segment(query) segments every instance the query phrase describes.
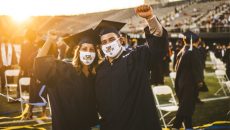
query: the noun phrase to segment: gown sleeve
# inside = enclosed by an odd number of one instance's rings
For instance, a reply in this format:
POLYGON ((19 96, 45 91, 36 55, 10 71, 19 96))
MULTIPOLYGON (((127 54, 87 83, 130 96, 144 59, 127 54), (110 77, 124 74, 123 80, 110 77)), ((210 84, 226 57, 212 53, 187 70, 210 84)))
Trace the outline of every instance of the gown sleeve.
POLYGON ((73 68, 71 64, 58 60, 57 60, 52 56, 46 56, 44 57, 40 57, 35 59, 34 66, 34 70, 35 76, 37 79, 45 84, 47 84, 58 80, 67 79, 64 77, 68 77, 70 76, 70 72, 73 71, 73 68))
POLYGON ((163 27, 163 33, 161 37, 155 36, 152 34, 151 33, 149 27, 147 27, 143 30, 145 31, 146 40, 148 44, 148 50, 151 56, 150 55, 151 59, 159 60, 157 59, 163 59, 164 56, 166 56, 168 49, 168 36, 167 32, 163 27))
POLYGON ((158 61, 163 60, 163 57, 167 54, 168 46, 168 37, 167 32, 164 28, 163 31, 163 33, 161 37, 155 36, 154 35, 150 33, 149 27, 146 27, 144 31, 146 36, 147 45, 143 45, 139 46, 135 49, 132 52, 132 61, 135 60, 142 63, 143 64, 149 69, 151 69, 153 63, 158 63, 158 61))

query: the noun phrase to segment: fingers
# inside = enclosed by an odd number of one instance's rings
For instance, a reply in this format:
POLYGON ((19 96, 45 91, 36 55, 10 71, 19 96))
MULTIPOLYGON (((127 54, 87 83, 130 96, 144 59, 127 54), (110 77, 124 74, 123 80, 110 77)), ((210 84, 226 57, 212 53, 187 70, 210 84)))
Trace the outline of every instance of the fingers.
POLYGON ((138 13, 143 12, 147 12, 151 10, 151 7, 148 5, 140 5, 142 6, 137 6, 139 7, 135 8, 135 12, 138 13))
POLYGON ((52 30, 50 30, 49 32, 48 30, 47 36, 47 40, 54 41, 56 42, 58 39, 58 37, 56 31, 52 30))

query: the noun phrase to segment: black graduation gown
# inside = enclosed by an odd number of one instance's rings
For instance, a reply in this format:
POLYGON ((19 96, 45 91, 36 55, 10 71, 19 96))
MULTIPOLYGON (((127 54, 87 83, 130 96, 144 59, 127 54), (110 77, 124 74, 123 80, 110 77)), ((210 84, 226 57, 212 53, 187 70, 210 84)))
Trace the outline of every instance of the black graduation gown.
POLYGON ((53 57, 48 56, 46 57, 36 58, 35 63, 35 76, 42 82, 47 85, 48 94, 49 94, 52 111, 52 126, 54 130, 84 130, 88 129, 92 126, 96 125, 97 121, 97 117, 96 106, 94 86, 95 76, 91 75, 88 77, 86 77, 82 74, 78 74, 72 64, 57 60, 53 57))
POLYGON ((151 71, 151 80, 150 78, 151 85, 155 85, 164 84, 164 68, 165 70, 164 66, 164 62, 162 58, 158 58, 160 59, 153 59, 154 64, 152 64, 151 71))
POLYGON ((214 53, 217 58, 222 59, 221 49, 215 49, 215 52, 214 53))
POLYGON ((169 66, 169 65, 171 61, 169 54, 169 50, 167 54, 163 59, 163 72, 164 76, 169 76, 170 71, 169 66))
POLYGON ((198 49, 200 53, 201 57, 200 56, 201 62, 203 69, 205 69, 205 63, 207 55, 206 52, 205 48, 201 46, 199 46, 198 49))
POLYGON ((224 56, 223 60, 226 64, 226 73, 229 79, 230 77, 230 48, 227 48, 226 52, 224 56))
POLYGON ((165 47, 167 43, 167 33, 165 29, 162 37, 156 37, 151 34, 147 27, 145 30, 146 34, 146 38, 148 42, 149 46, 140 46, 132 51, 126 51, 117 59, 111 64, 106 60, 100 64, 97 70, 95 89, 96 87, 96 95, 99 111, 102 118, 101 123, 101 130, 161 130, 159 119, 149 81, 150 71, 152 60, 158 57, 162 57, 167 50, 165 47))
MULTIPOLYGON (((200 46, 198 48, 194 48, 194 52, 195 51, 198 53, 200 54, 198 54, 200 59, 201 65, 203 71, 202 72, 203 78, 204 80, 204 75, 205 63, 207 55, 207 53, 204 47, 200 46)), ((208 88, 205 82, 203 80, 203 86, 199 88, 199 91, 203 92, 207 92, 208 90, 208 88)))
POLYGON ((34 59, 36 56, 37 52, 39 48, 33 45, 35 44, 32 43, 23 43, 21 46, 21 53, 19 65, 20 65, 22 71, 24 71, 24 75, 21 76, 28 76, 32 75, 29 73, 32 73, 34 59))
POLYGON ((199 83, 203 81, 203 76, 202 72, 203 72, 202 66, 196 48, 192 48, 194 49, 191 51, 187 50, 189 49, 189 45, 185 47, 185 52, 183 53, 180 52, 178 59, 177 57, 178 62, 177 73, 175 81, 175 88, 176 94, 179 100, 179 107, 178 114, 182 115, 183 116, 191 116, 194 112, 195 108, 195 104, 196 98, 198 95, 198 83, 199 83))
MULTIPOLYGON (((29 48, 33 50, 28 51, 31 53, 25 52, 24 51, 23 55, 24 57, 21 58, 26 58, 22 60, 23 62, 20 62, 22 63, 24 62, 24 63, 22 66, 22 68, 24 72, 23 76, 21 73, 20 77, 30 77, 31 79, 29 89, 29 103, 42 103, 44 102, 40 96, 39 93, 40 92, 42 87, 45 84, 43 84, 37 80, 38 79, 34 76, 33 71, 33 67, 34 59, 35 59, 38 52, 38 49, 34 48, 29 48), (27 54, 27 58, 25 54, 25 53, 27 54), (26 65, 25 61, 27 61, 27 63, 26 65)), ((47 100, 47 90, 45 89, 42 94, 41 96, 47 100)), ((22 88, 23 90, 23 85, 22 88)), ((26 86, 25 88, 27 88, 26 86)))

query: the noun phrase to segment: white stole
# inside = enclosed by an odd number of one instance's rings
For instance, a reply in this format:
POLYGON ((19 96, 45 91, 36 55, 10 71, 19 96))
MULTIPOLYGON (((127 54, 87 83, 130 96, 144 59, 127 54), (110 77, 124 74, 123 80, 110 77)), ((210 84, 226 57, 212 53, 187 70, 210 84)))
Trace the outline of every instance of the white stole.
POLYGON ((13 47, 14 48, 17 60, 17 65, 20 61, 21 53, 21 45, 19 44, 14 44, 13 47))
POLYGON ((193 43, 192 36, 191 34, 190 45, 189 51, 192 51, 193 49, 193 43))
POLYGON ((11 44, 6 44, 2 43, 1 46, 2 60, 4 66, 10 66, 12 62, 12 49, 13 49, 11 44), (6 50, 5 46, 8 45, 8 54, 6 54, 6 50))

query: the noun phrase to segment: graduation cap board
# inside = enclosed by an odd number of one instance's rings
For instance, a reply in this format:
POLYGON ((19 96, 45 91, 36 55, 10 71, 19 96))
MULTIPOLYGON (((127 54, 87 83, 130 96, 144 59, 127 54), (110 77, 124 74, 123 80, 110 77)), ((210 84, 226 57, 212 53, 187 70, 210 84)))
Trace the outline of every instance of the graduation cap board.
POLYGON ((98 43, 97 37, 94 30, 93 29, 90 29, 83 31, 79 33, 72 35, 63 39, 66 44, 71 48, 76 46, 77 45, 85 43, 89 43, 96 44, 98 43))
POLYGON ((101 36, 108 33, 114 33, 120 36, 120 35, 119 31, 123 28, 126 23, 118 22, 114 21, 102 20, 96 27, 95 29, 94 29, 98 36, 101 36))
POLYGON ((192 42, 194 42, 194 43, 199 41, 199 36, 193 32, 189 30, 187 31, 183 34, 185 36, 187 44, 188 42, 189 44, 192 38, 192 42))

